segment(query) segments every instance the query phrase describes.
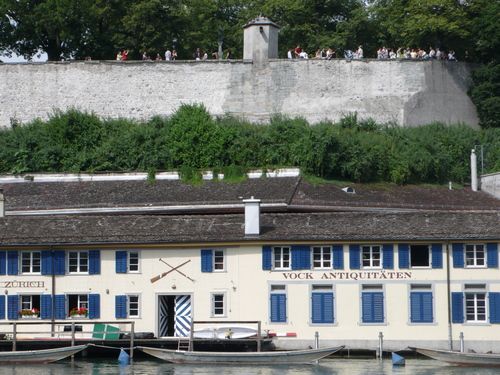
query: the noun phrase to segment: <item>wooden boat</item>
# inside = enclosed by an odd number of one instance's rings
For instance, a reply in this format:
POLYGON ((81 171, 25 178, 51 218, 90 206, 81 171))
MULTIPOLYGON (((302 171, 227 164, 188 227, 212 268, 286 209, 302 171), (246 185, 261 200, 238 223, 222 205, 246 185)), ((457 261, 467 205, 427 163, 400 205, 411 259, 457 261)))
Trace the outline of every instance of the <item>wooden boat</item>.
POLYGON ((257 329, 252 327, 242 326, 217 326, 213 327, 209 327, 198 329, 193 331, 193 337, 199 339, 237 339, 248 338, 257 335, 257 329))
POLYGON ((138 349, 148 354, 166 361, 176 363, 180 363, 229 364, 233 363, 242 364, 264 364, 268 365, 277 364, 302 364, 316 361, 340 350, 344 348, 344 346, 320 349, 293 350, 289 351, 244 352, 210 352, 173 350, 147 347, 137 346, 138 349))
POLYGON ((20 351, 6 351, 0 352, 0 364, 7 364, 26 363, 33 364, 54 362, 68 357, 81 351, 88 347, 88 345, 79 345, 77 346, 73 346, 49 349, 20 351))
POLYGON ((464 366, 475 366, 500 367, 500 354, 492 354, 468 353, 453 351, 429 349, 411 347, 409 348, 419 353, 434 359, 455 365, 464 366))

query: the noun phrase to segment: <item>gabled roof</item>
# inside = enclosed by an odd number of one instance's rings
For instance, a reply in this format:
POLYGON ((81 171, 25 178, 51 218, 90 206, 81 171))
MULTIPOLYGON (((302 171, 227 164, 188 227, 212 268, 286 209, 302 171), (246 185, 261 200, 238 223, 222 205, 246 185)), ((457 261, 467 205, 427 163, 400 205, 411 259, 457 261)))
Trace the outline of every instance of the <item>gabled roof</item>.
POLYGON ((15 216, 0 218, 0 246, 55 245, 99 245, 128 244, 132 245, 153 244, 172 244, 177 245, 199 243, 224 244, 230 242, 252 242, 263 243, 271 241, 280 243, 322 241, 328 242, 341 241, 347 242, 368 241, 429 241, 458 240, 498 241, 500 237, 500 212, 470 211, 439 212, 420 211, 416 212, 348 212, 326 213, 269 213, 261 214, 261 235, 254 237, 244 237, 244 214, 206 215, 72 215, 15 216))

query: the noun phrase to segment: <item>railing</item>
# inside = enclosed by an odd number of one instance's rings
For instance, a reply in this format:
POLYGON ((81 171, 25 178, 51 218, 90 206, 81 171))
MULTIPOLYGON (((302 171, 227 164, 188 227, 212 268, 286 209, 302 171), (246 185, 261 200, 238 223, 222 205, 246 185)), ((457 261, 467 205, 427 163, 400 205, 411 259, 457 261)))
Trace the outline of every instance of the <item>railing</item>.
POLYGON ((135 334, 134 328, 135 326, 135 321, 122 321, 118 322, 114 321, 56 321, 44 322, 42 321, 30 322, 14 321, 16 322, 0 323, 0 335, 7 336, 12 340, 12 351, 16 351, 18 341, 20 336, 28 336, 33 339, 35 335, 40 335, 39 339, 64 339, 68 336, 71 342, 71 346, 75 346, 75 340, 93 340, 97 339, 104 340, 115 339, 116 335, 125 334, 130 334, 130 357, 133 358, 133 353, 135 334), (36 330, 28 329, 34 326, 50 326, 50 330, 36 330), (116 324, 120 325, 125 324, 130 326, 130 330, 121 330, 115 327, 116 324), (84 330, 83 326, 92 326, 92 330, 84 330), (112 331, 107 329, 112 327, 112 331), (80 339, 76 335, 81 335, 80 339), (91 335, 85 337, 83 335, 91 335), (5 329, 10 327, 10 330, 5 329))

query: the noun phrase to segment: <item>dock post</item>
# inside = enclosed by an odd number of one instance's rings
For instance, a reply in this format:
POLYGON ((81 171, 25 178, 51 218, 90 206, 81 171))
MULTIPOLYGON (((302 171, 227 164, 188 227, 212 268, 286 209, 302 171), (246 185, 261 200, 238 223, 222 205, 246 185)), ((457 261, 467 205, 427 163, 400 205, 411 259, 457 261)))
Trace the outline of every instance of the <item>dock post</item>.
POLYGON ((13 338, 12 351, 16 351, 17 347, 17 324, 15 321, 13 324, 13 338))
POLYGON ((383 353, 383 333, 381 332, 379 332, 379 350, 378 354, 380 359, 382 359, 383 353))
POLYGON ((135 333, 135 323, 133 320, 131 323, 130 341, 130 359, 133 360, 134 345, 135 333))
POLYGON ((319 332, 317 331, 315 331, 315 349, 318 349, 319 347, 319 332))
POLYGON ((261 350, 261 321, 258 321, 257 323, 258 327, 257 331, 257 352, 260 352, 261 350))
POLYGON ((460 352, 463 353, 465 349, 464 348, 464 336, 463 332, 460 332, 459 339, 460 337, 460 352))

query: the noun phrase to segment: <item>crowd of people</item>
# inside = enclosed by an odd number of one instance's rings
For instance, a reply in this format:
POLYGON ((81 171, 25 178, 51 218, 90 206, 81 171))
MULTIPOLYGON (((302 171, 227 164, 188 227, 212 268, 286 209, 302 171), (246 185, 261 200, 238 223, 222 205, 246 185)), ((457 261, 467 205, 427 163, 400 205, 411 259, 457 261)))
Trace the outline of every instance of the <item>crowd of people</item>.
MULTIPOLYGON (((377 50, 377 59, 418 59, 422 60, 431 59, 439 60, 456 61, 455 53, 452 49, 447 53, 437 48, 430 47, 428 52, 421 48, 413 49, 400 47, 395 51, 389 48, 382 47, 377 50)), ((290 48, 287 53, 287 58, 290 59, 296 58, 297 59, 330 59, 338 57, 336 51, 331 48, 326 49, 324 48, 317 50, 314 56, 308 55, 306 51, 298 45, 294 48, 290 48)), ((350 50, 344 51, 344 57, 348 59, 361 59, 364 57, 362 44, 354 52, 350 50)), ((468 54, 466 50, 465 55, 465 60, 468 61, 468 54)))
MULTIPOLYGON (((176 50, 174 48, 171 52, 168 47, 164 54, 164 58, 159 52, 156 55, 155 61, 163 61, 161 60, 170 61, 177 60, 178 55, 176 50)), ((193 59, 198 60, 208 60, 209 56, 206 51, 201 52, 199 47, 193 54, 193 59)), ((117 52, 116 60, 120 61, 124 61, 128 60, 129 51, 127 50, 117 52)), ((142 61, 152 61, 152 59, 145 50, 142 55, 142 61)), ((224 58, 228 60, 232 58, 231 48, 228 48, 224 58)), ((210 56, 213 60, 218 58, 218 52, 212 52, 210 56)), ((89 60, 91 58, 86 58, 89 60)))

